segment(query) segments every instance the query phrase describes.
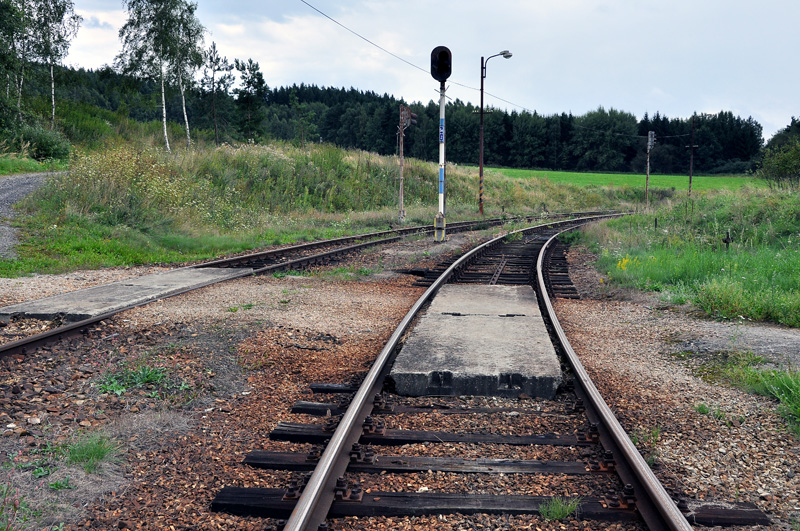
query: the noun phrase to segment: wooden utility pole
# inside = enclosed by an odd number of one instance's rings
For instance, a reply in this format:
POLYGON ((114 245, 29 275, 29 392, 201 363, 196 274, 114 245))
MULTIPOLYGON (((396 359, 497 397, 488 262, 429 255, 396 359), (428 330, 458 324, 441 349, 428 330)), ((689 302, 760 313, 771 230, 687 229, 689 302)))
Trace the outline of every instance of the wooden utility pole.
POLYGON ((646 181, 645 192, 646 208, 650 209, 649 208, 649 188, 650 166, 650 152, 654 145, 655 139, 655 131, 648 131, 647 154, 646 181))
POLYGON ((694 151, 698 146, 694 144, 695 128, 695 119, 696 115, 692 115, 692 124, 690 145, 685 147, 691 150, 690 153, 689 183, 688 197, 691 198, 692 187, 693 171, 693 167, 694 151))
POLYGON ((400 121, 398 126, 399 146, 400 168, 399 204, 399 222, 403 224, 406 214, 404 208, 404 131, 411 125, 416 123, 417 115, 411 111, 410 107, 400 104, 400 121))

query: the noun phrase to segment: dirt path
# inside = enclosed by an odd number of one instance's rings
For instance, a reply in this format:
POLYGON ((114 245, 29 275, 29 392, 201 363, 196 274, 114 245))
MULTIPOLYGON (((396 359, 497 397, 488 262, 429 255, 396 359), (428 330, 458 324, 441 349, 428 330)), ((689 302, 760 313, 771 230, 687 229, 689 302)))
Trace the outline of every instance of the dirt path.
POLYGON ((32 173, 9 176, 0 176, 0 258, 15 258, 14 248, 18 242, 16 236, 16 230, 9 224, 14 215, 13 205, 40 187, 46 182, 47 178, 56 173, 32 173))

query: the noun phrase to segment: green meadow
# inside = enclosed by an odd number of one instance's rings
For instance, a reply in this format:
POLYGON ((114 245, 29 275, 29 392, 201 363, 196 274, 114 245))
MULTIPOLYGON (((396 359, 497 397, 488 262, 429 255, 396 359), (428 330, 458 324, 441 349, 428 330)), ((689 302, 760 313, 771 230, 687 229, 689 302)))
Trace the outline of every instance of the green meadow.
MULTIPOLYGON (((542 170, 508 169, 501 169, 492 169, 491 173, 499 173, 509 177, 524 179, 529 178, 543 178, 555 183, 585 186, 645 187, 646 175, 629 174, 585 173, 542 170)), ((745 186, 766 187, 765 181, 749 176, 702 176, 694 175, 692 181, 692 191, 700 191, 720 189, 731 190, 737 190, 745 186)), ((663 175, 651 173, 649 186, 653 188, 683 190, 688 190, 689 182, 688 175, 663 175)))

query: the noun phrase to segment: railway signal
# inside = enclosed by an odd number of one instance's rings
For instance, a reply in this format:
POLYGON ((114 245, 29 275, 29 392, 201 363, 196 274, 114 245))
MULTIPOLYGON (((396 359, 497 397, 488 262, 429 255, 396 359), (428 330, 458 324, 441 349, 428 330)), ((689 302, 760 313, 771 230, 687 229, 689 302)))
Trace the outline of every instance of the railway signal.
POLYGON ((445 82, 452 72, 452 54, 446 46, 438 46, 431 51, 431 74, 433 78, 440 82, 440 98, 439 102, 440 108, 439 141, 439 211, 434 220, 435 236, 435 242, 444 242, 446 235, 446 216, 445 173, 446 168, 445 153, 445 91, 446 93, 445 82))
POLYGON ((449 49, 444 46, 438 46, 432 50, 431 57, 431 74, 434 79, 443 83, 448 79, 452 72, 452 55, 449 49))

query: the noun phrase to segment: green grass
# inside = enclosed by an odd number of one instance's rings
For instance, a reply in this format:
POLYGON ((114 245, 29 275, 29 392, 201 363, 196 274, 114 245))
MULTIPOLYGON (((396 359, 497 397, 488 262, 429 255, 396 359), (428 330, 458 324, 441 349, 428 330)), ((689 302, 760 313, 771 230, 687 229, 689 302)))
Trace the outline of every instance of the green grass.
MULTIPOLYGON (((705 361, 694 369, 694 374, 711 383, 724 383, 744 389, 750 392, 775 399, 778 403, 778 409, 787 421, 791 431, 800 438, 800 371, 790 370, 763 369, 759 368, 764 362, 764 358, 749 352, 734 351, 718 353, 705 361)), ((746 419, 740 416, 730 416, 719 406, 711 407, 701 402, 694 407, 697 412, 711 417, 730 426, 744 423, 746 419)))
POLYGON ((554 497, 549 501, 544 503, 539 506, 539 512, 546 521, 550 521, 561 520, 570 516, 577 511, 582 500, 581 498, 572 498, 554 497))
POLYGON ((41 162, 28 158, 21 158, 9 156, 0 156, 0 176, 27 173, 31 173, 55 171, 61 171, 67 169, 67 163, 63 161, 49 161, 41 162))
POLYGON ((714 318, 773 322, 800 328, 800 277, 796 273, 800 268, 800 205, 794 191, 745 188, 735 192, 721 191, 698 194, 693 205, 680 201, 668 201, 653 211, 590 227, 581 233, 580 240, 600 254, 597 265, 604 277, 618 284, 661 294, 664 300, 677 304, 692 303, 714 318), (730 236, 729 247, 722 241, 730 236))
POLYGON ((726 374, 730 381, 754 393, 776 399, 779 403, 779 410, 789 423, 790 429, 800 438, 800 371, 762 370, 749 366, 735 366, 727 369, 726 374))
POLYGON ((120 396, 126 392, 131 388, 140 388, 149 385, 161 385, 167 382, 167 370, 163 367, 152 367, 146 364, 142 364, 133 368, 124 367, 120 370, 107 372, 103 377, 98 387, 101 392, 106 393, 112 393, 120 396))
POLYGON ((118 447, 110 438, 101 433, 96 432, 84 436, 73 443, 69 445, 67 459, 70 464, 78 465, 82 466, 86 473, 92 473, 96 472, 102 461, 110 457, 117 451, 118 447))
MULTIPOLYGON (((593 186, 644 187, 646 179, 645 174, 620 174, 586 173, 540 170, 510 169, 503 168, 492 170, 510 177, 519 178, 543 178, 555 183, 570 184, 584 187, 593 186)), ((746 186, 766 187, 765 181, 748 176, 693 176, 692 183, 693 192, 722 189, 736 190, 746 186)), ((665 175, 651 174, 649 184, 651 188, 683 190, 688 190, 688 175, 665 175)))
MULTIPOLYGON (((233 147, 199 148, 189 151, 176 148, 171 155, 143 143, 117 145, 94 152, 76 152, 71 161, 70 174, 49 179, 47 185, 20 204, 15 222, 22 236, 16 259, 0 259, 0 276, 9 277, 104 267, 193 261, 269 246, 353 235, 397 226, 397 192, 399 171, 396 159, 364 152, 342 150, 329 145, 309 145, 305 150, 283 143, 233 147)), ((538 212, 627 207, 636 194, 609 189, 592 189, 552 183, 546 179, 523 179, 495 175, 484 197, 487 217, 538 212)), ((405 172, 406 225, 431 225, 438 206, 436 183, 438 168, 432 163, 406 159, 405 172)), ((454 166, 448 169, 448 222, 477 218, 477 176, 473 169, 454 166)), ((88 125, 106 118, 86 115, 88 125)), ((123 128, 124 120, 109 122, 123 128)))

